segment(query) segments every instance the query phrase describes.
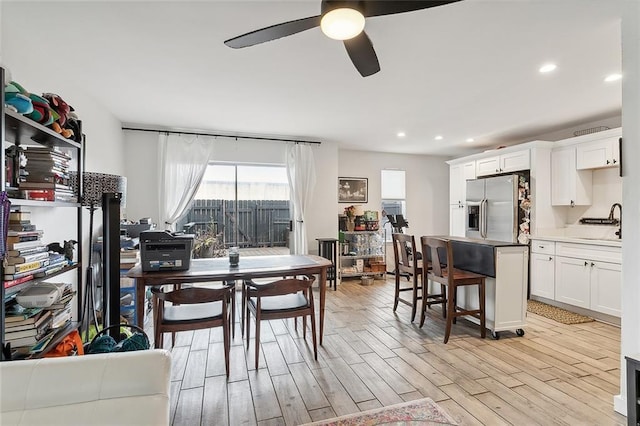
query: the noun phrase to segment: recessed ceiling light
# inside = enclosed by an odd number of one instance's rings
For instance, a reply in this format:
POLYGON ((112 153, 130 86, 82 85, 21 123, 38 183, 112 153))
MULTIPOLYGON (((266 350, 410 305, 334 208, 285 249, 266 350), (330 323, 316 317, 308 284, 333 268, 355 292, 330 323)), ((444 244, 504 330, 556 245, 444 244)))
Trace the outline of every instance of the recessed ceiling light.
POLYGON ((401 131, 402 132, 398 132, 397 134, 397 137, 402 138, 406 136, 406 133, 401 131))
POLYGON ((615 73, 607 76, 604 80, 606 82, 611 82, 619 80, 622 78, 622 75, 617 73, 615 73))
POLYGON ((557 67, 557 65, 552 63, 547 63, 549 64, 545 64, 539 68, 539 72, 542 73, 548 73, 555 70, 557 67))
POLYGON ((468 143, 469 143, 476 141, 472 138, 467 138, 466 141, 468 143))
POLYGON ((433 139, 438 140, 442 140, 443 138, 444 137, 440 135, 438 135, 433 139))

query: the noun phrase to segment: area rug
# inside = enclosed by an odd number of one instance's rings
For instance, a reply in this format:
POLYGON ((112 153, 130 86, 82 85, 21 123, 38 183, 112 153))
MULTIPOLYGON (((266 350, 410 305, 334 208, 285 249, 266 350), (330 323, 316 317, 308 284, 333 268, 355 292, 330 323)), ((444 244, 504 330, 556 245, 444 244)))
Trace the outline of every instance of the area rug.
POLYGON ((545 303, 533 300, 528 300, 527 311, 554 320, 563 324, 577 324, 595 321, 593 318, 583 315, 571 312, 561 308, 555 307, 545 303))
POLYGON ((394 425, 399 426, 456 425, 456 421, 430 398, 416 400, 407 402, 347 415, 306 424, 305 426, 364 426, 385 425, 389 426, 394 425))

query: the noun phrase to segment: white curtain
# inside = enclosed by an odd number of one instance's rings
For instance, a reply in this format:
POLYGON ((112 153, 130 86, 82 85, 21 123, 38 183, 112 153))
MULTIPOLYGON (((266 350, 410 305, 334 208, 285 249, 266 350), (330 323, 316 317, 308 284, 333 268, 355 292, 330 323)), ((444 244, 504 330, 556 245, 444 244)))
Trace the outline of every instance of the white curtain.
POLYGON ((159 182, 160 224, 164 223, 165 229, 175 231, 175 224, 189 206, 194 197, 203 177, 209 162, 212 158, 214 146, 214 139, 210 137, 195 135, 167 134, 159 134, 159 141, 160 148, 158 157, 160 174, 159 182))
POLYGON ((306 213, 309 202, 312 197, 316 179, 313 151, 310 146, 302 144, 287 145, 286 158, 287 173, 290 189, 290 197, 294 223, 293 232, 290 249, 293 254, 308 254, 308 249, 307 236, 305 218, 306 213))

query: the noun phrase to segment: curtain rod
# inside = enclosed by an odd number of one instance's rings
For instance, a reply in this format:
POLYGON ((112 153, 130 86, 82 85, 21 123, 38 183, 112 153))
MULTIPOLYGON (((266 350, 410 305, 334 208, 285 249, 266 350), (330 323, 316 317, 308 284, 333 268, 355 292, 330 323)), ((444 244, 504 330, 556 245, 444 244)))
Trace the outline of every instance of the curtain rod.
POLYGON ((181 134, 201 136, 221 137, 235 139, 247 139, 271 141, 308 144, 320 145, 322 143, 318 141, 310 141, 290 139, 253 136, 237 136, 202 132, 178 131, 154 129, 150 129, 129 127, 122 127, 122 130, 126 130, 146 132, 151 132, 173 134, 181 134))

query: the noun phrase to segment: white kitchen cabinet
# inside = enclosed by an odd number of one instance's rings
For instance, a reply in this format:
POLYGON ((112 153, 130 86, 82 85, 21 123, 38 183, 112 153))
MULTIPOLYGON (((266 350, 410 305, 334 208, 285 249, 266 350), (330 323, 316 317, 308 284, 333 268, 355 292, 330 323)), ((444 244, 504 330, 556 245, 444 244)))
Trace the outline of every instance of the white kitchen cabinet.
POLYGON ((555 291, 555 300, 561 302, 588 309, 590 308, 590 277, 591 271, 589 263, 587 260, 561 256, 556 256, 555 261, 555 276, 556 280, 555 291))
POLYGON ((576 170, 576 146, 567 146, 552 150, 551 155, 551 205, 559 206, 591 205, 592 183, 592 172, 587 170, 580 171, 576 170))
POLYGON ((617 317, 621 317, 621 273, 622 269, 621 264, 605 262, 591 262, 591 309, 600 312, 612 315, 617 317))
POLYGON ((524 170, 528 170, 530 167, 530 150, 517 151, 503 154, 496 156, 488 157, 476 160, 476 177, 482 176, 507 173, 524 170))
POLYGON ((563 243, 557 243, 555 260, 556 266, 555 276, 556 284, 555 300, 617 317, 621 317, 621 248, 585 244, 563 243))
POLYGON ((587 143, 579 144, 576 149, 577 158, 576 167, 579 170, 612 167, 618 167, 620 162, 619 147, 618 136, 614 137, 609 137, 591 142, 587 143))
POLYGON ((468 162, 450 165, 450 204, 465 204, 466 198, 466 182, 467 180, 476 178, 476 165, 475 161, 468 162))
POLYGON ((450 226, 449 235, 454 236, 461 237, 465 237, 466 229, 465 224, 466 226, 465 218, 466 206, 463 204, 450 204, 450 226))
POLYGON ((555 242, 535 239, 531 241, 531 253, 530 290, 531 295, 542 297, 552 300, 555 298, 555 242))

